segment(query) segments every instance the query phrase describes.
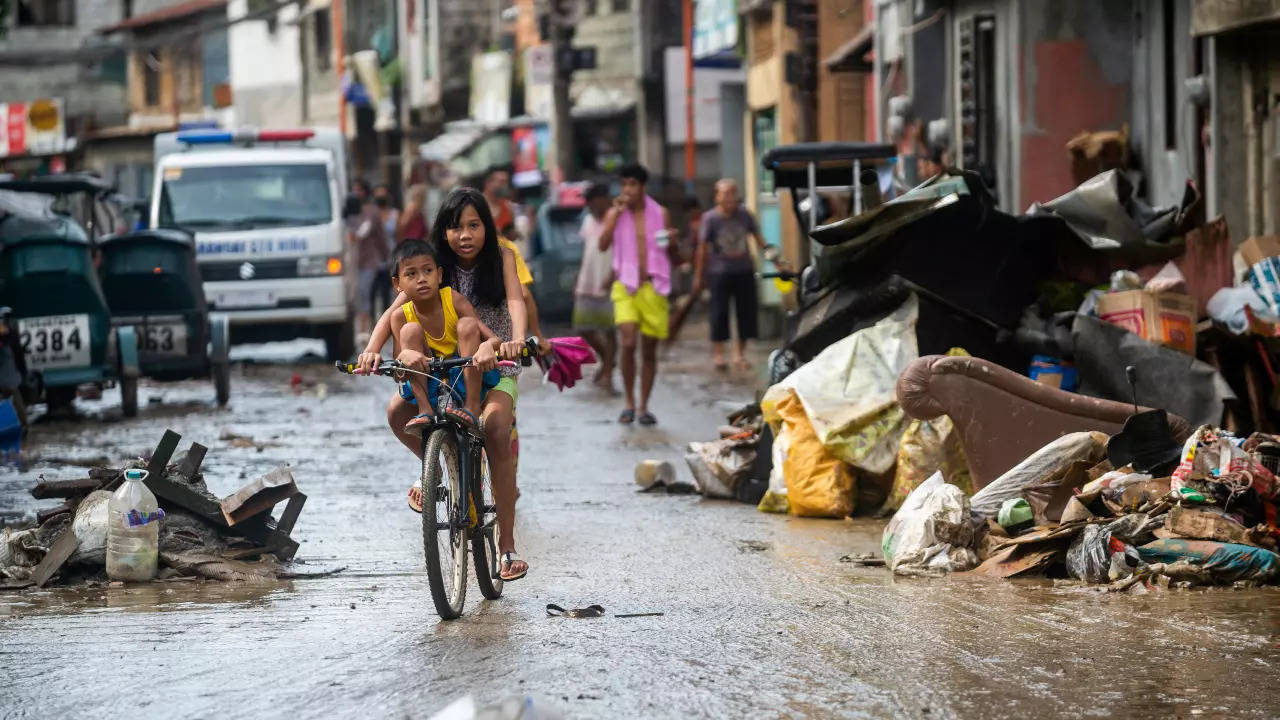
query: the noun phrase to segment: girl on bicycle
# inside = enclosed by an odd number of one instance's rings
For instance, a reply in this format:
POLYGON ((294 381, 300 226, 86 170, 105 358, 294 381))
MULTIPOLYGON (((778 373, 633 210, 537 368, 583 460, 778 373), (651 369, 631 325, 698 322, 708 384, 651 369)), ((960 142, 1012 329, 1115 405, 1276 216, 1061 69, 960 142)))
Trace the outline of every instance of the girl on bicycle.
MULTIPOLYGON (((443 275, 443 284, 452 288, 452 292, 470 301, 479 320, 502 342, 498 355, 504 359, 519 359, 528 330, 523 290, 518 278, 514 253, 500 245, 494 221, 484 196, 473 188, 456 188, 446 196, 432 226, 431 237, 443 275)), ((519 579, 527 575, 528 565, 515 553, 514 530, 516 491, 514 456, 510 439, 513 414, 518 394, 516 380, 520 367, 499 368, 502 378, 483 399, 480 415, 498 519, 500 575, 504 582, 519 579)), ((373 333, 366 351, 377 352, 389 337, 391 314, 409 299, 402 293, 384 315, 373 333)), ((393 429, 403 428, 414 416, 413 406, 393 399, 387 413, 393 429)), ((472 404, 472 394, 468 392, 468 405, 472 404)))

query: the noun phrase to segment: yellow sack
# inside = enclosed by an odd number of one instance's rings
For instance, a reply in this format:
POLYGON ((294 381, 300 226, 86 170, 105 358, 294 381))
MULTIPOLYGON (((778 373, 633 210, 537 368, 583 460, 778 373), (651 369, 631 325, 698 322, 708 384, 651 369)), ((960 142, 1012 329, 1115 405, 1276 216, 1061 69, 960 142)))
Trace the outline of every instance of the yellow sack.
POLYGON ((814 517, 845 517, 853 511, 854 499, 854 477, 846 465, 827 451, 810 424, 803 405, 795 393, 791 391, 773 407, 790 438, 782 468, 786 486, 786 496, 790 514, 814 517))
POLYGON ((947 482, 957 486, 969 497, 973 494, 972 480, 958 432, 948 416, 943 415, 932 420, 913 420, 903 435, 897 454, 897 463, 893 486, 883 506, 883 511, 890 511, 898 509, 910 493, 933 474, 940 471, 947 482))

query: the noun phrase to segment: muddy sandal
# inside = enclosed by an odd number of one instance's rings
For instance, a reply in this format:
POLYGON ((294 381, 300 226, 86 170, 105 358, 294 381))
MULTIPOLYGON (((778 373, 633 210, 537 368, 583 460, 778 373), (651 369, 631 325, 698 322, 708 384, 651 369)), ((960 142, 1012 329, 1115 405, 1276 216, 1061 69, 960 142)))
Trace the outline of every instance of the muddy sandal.
POLYGON ((639 416, 638 421, 641 425, 648 426, 652 426, 657 424, 657 418, 652 413, 645 411, 639 416))
POLYGON ((514 552, 504 552, 501 557, 499 577, 505 582, 515 581, 525 577, 528 571, 528 564, 524 561, 514 552), (510 571, 517 562, 524 567, 518 572, 510 571))
POLYGON ((619 416, 618 422, 622 424, 632 424, 635 420, 635 409, 625 409, 619 416))
POLYGON ((408 506, 414 511, 420 514, 422 513, 422 489, 420 485, 416 483, 408 490, 408 506))

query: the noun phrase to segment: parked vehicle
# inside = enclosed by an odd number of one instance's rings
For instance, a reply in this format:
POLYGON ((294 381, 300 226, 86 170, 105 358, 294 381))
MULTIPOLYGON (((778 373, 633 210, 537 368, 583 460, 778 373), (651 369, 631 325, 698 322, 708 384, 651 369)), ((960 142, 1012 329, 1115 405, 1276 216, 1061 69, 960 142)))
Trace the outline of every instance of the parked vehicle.
POLYGON ((85 176, 51 176, 29 180, 0 181, 0 245, 0 304, 11 307, 27 369, 38 377, 27 384, 26 403, 47 402, 52 411, 70 408, 79 385, 120 383, 123 406, 126 417, 137 413, 138 343, 132 327, 114 328, 96 269, 95 250, 87 230, 69 214, 76 205, 96 215, 95 203, 111 188, 98 179, 85 176))
POLYGON ((574 290, 583 254, 582 240, 578 232, 585 210, 582 204, 559 204, 547 203, 538 208, 531 246, 532 251, 528 263, 536 281, 533 286, 534 298, 538 306, 540 318, 543 322, 567 322, 572 317, 574 290))
POLYGON ((347 360, 354 352, 353 273, 347 262, 347 246, 342 211, 347 185, 345 142, 336 129, 250 130, 235 131, 205 130, 158 134, 155 140, 156 175, 149 227, 182 229, 194 234, 198 264, 209 310, 228 315, 234 340, 259 341, 305 336, 324 338, 329 356, 347 360))
POLYGON ((229 324, 226 315, 209 312, 201 285, 194 240, 187 232, 169 229, 139 231, 105 238, 100 241, 102 284, 114 327, 133 327, 139 343, 138 352, 141 375, 158 380, 175 380, 207 377, 213 379, 218 406, 226 405, 230 395, 229 324))

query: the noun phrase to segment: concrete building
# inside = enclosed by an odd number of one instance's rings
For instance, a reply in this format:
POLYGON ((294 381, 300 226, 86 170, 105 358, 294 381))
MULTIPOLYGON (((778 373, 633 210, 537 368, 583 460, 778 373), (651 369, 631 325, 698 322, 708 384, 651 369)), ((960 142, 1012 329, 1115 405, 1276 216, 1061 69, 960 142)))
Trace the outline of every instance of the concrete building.
POLYGON ((253 5, 247 0, 233 0, 227 4, 227 17, 235 23, 228 29, 228 45, 230 53, 230 79, 236 123, 261 127, 294 127, 302 125, 338 126, 339 112, 339 79, 329 3, 322 0, 285 5, 268 17, 245 21, 253 5))

